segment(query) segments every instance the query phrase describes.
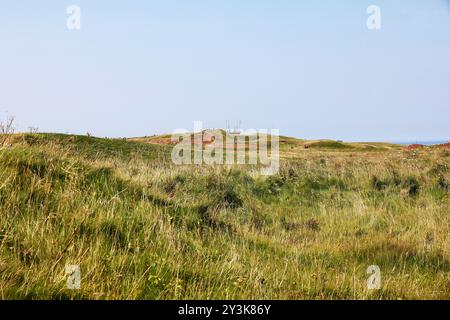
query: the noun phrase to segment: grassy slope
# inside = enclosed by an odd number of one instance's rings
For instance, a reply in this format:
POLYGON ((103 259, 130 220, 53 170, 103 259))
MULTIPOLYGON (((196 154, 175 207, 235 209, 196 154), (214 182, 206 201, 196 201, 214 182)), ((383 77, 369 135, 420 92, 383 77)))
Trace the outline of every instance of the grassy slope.
POLYGON ((381 152, 369 152, 355 145, 350 152, 321 147, 305 150, 302 141, 282 141, 283 154, 289 154, 277 176, 262 178, 249 168, 243 167, 234 169, 170 165, 168 147, 121 140, 47 134, 16 136, 12 147, 0 149, 0 298, 123 298, 127 299, 190 298, 278 298, 282 299, 341 298, 450 298, 449 153, 441 150, 408 151, 382 146, 381 152), (80 264, 82 271, 82 290, 72 291, 65 289, 65 264, 80 264), (366 270, 369 265, 379 265, 382 273, 382 291, 368 291, 366 270), (423 246, 427 239, 430 246, 423 246))
MULTIPOLYGON (((375 142, 356 142, 351 143, 329 140, 306 140, 283 136, 281 136, 279 140, 279 147, 283 158, 296 158, 304 152, 308 152, 310 150, 318 150, 323 152, 332 151, 366 152, 377 152, 401 150, 402 146, 389 143, 375 142)), ((151 136, 128 139, 130 141, 154 145, 171 145, 171 135, 156 135, 151 136)), ((270 146, 270 138, 267 139, 270 146)), ((211 131, 210 133, 218 132, 216 131, 211 131)))

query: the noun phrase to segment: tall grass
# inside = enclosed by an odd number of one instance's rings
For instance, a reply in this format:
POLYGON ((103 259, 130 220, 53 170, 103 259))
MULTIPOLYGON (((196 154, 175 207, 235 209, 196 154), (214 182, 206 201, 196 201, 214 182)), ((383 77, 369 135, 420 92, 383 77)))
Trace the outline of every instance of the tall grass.
POLYGON ((0 299, 80 299, 417 299, 450 299, 450 272, 449 154, 440 150, 429 151, 341 152, 309 150, 283 160, 280 172, 276 176, 262 177, 252 167, 173 166, 170 161, 168 148, 121 140, 55 135, 15 135, 13 146, 0 148, 0 299), (65 264, 80 265, 82 276, 80 291, 66 289, 65 264), (380 290, 368 290, 366 268, 376 264, 381 268, 382 285, 380 290))

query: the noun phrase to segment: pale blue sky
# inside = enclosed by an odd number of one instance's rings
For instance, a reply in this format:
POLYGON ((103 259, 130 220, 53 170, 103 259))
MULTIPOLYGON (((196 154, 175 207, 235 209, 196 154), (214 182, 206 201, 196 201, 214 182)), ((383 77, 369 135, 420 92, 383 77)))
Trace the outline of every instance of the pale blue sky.
POLYGON ((81 0, 62 1, 2 0, 0 4, 0 117, 4 117, 4 110, 16 116, 19 128, 38 127, 42 131, 81 133, 89 132, 99 136, 137 136, 171 132, 178 128, 192 129, 194 120, 202 120, 207 127, 225 127, 227 121, 241 120, 244 128, 279 128, 281 134, 305 138, 331 138, 357 141, 366 140, 400 141, 423 140, 444 140, 450 138, 450 0, 363 0, 343 1, 233 0, 125 1, 81 0), (82 12, 82 28, 79 32, 66 30, 66 7, 71 4, 80 5, 82 12), (366 8, 371 4, 379 5, 382 11, 382 30, 371 31, 366 28, 366 8))

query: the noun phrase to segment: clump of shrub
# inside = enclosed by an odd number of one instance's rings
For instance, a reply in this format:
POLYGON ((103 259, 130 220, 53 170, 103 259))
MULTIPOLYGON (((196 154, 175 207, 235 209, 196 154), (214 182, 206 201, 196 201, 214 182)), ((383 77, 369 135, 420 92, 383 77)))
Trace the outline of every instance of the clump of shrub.
POLYGON ((281 222, 281 226, 287 231, 293 231, 299 229, 301 226, 301 224, 293 222, 290 222, 286 221, 285 217, 282 217, 281 222))
POLYGON ((415 196, 419 193, 420 189, 420 184, 416 177, 410 176, 403 178, 399 177, 397 174, 393 174, 392 178, 381 179, 376 176, 372 176, 371 180, 371 184, 372 188, 378 191, 382 191, 390 187, 400 187, 407 195, 411 196, 415 196))
POLYGON ((381 191, 385 189, 389 186, 389 184, 388 182, 381 179, 375 176, 372 176, 371 180, 371 184, 372 188, 378 191, 381 191))
POLYGON ((233 210, 242 207, 244 203, 240 196, 235 188, 235 184, 230 181, 223 181, 210 177, 208 180, 207 187, 209 191, 209 195, 213 195, 211 204, 215 207, 219 209, 229 209, 233 210))
POLYGON ((220 200, 221 200, 221 206, 224 208, 232 209, 236 209, 242 207, 243 203, 243 201, 242 200, 234 189, 230 187, 225 190, 224 189, 223 195, 220 200))
POLYGON ((438 179, 437 182, 437 187, 442 190, 444 191, 448 191, 450 188, 450 182, 445 177, 441 175, 438 179))
POLYGON ((281 193, 282 189, 286 182, 286 180, 283 176, 277 175, 273 175, 275 176, 270 176, 265 179, 260 179, 255 181, 251 188, 253 194, 262 198, 267 197, 273 195, 278 195, 281 193))
POLYGON ((408 195, 411 196, 415 196, 419 193, 420 187, 420 185, 418 181, 415 177, 409 176, 403 181, 402 185, 405 190, 406 190, 408 195))
POLYGON ((233 226, 225 222, 220 220, 217 215, 217 211, 216 211, 212 208, 206 205, 202 205, 198 208, 198 212, 200 219, 200 226, 210 228, 214 230, 221 230, 231 233, 235 232, 233 226))
POLYGON ((301 228, 308 229, 306 230, 318 231, 320 230, 320 226, 318 221, 317 220, 313 218, 309 219, 303 223, 288 222, 284 216, 281 220, 281 226, 287 231, 293 231, 297 230, 301 228))
POLYGON ((320 230, 319 222, 316 219, 312 218, 308 220, 307 220, 304 225, 305 227, 306 228, 310 230, 316 231, 320 230))
POLYGON ((277 175, 273 176, 271 176, 266 180, 267 186, 267 188, 270 194, 276 195, 280 193, 283 186, 285 185, 286 181, 284 177, 277 175))
POLYGON ((439 176, 449 171, 447 164, 437 163, 430 169, 429 173, 436 176, 439 176))
POLYGON ((30 145, 28 146, 33 146, 39 144, 41 139, 40 138, 38 135, 30 134, 25 134, 23 138, 26 144, 30 145))
POLYGON ((182 175, 176 175, 174 178, 167 181, 163 187, 164 190, 167 194, 172 195, 173 195, 178 187, 186 182, 186 177, 182 175))

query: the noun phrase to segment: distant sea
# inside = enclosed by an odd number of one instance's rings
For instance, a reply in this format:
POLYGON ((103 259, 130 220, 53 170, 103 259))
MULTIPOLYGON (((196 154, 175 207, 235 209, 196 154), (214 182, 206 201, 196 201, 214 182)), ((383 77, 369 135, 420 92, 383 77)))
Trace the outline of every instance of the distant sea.
POLYGON ((436 141, 408 141, 394 142, 392 143, 403 145, 421 144, 422 145, 431 145, 444 144, 450 141, 450 140, 438 140, 436 141))

